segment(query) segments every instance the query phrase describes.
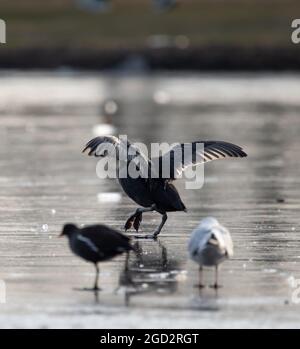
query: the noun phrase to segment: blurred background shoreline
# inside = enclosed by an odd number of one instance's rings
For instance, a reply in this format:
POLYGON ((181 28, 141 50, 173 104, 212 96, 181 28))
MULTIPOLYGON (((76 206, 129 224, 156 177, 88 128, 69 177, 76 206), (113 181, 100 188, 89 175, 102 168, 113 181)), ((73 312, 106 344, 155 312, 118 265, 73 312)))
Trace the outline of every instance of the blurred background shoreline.
POLYGON ((87 0, 55 0, 41 4, 39 0, 29 0, 24 3, 14 0, 2 0, 0 6, 0 17, 7 23, 7 44, 0 46, 0 69, 49 69, 65 67, 86 70, 128 70, 132 71, 173 70, 198 70, 261 71, 300 70, 300 45, 292 44, 291 37, 293 19, 299 17, 300 5, 298 0, 245 0, 241 1, 231 0, 180 0, 174 9, 167 11, 158 11, 150 0, 111 0, 109 9, 101 11, 87 7, 87 0))
MULTIPOLYGON (((300 122, 300 46, 291 42, 292 20, 300 16, 300 0, 176 0, 145 0, 0 0, 0 18, 7 23, 7 44, 0 44, 0 279, 7 284, 7 302, 0 305, 0 328, 181 328, 291 328, 300 326, 299 304, 292 298, 300 279, 300 176, 300 122), (177 181, 176 186, 188 209, 187 213, 171 214, 158 241, 138 239, 140 253, 129 258, 129 268, 125 267, 125 255, 101 265, 101 295, 79 291, 91 284, 95 274, 92 266, 71 254, 67 242, 57 238, 64 224, 71 221, 79 226, 103 223, 123 232, 126 218, 138 207, 125 195, 117 181, 97 178, 96 160, 82 154, 83 146, 93 137, 108 135, 128 135, 130 141, 144 144, 186 142, 215 139, 231 142, 243 147, 249 156, 245 160, 212 162, 205 167, 205 186, 200 190, 184 190, 184 181, 177 181), (220 273, 222 287, 217 294, 209 287, 200 291, 193 286, 198 282, 198 265, 188 259, 187 241, 200 220, 208 216, 214 216, 231 231, 236 255, 224 264, 220 273)), ((160 215, 145 213, 141 235, 152 233, 160 221, 160 215)), ((207 269, 204 276, 208 285, 213 281, 213 273, 207 269)))

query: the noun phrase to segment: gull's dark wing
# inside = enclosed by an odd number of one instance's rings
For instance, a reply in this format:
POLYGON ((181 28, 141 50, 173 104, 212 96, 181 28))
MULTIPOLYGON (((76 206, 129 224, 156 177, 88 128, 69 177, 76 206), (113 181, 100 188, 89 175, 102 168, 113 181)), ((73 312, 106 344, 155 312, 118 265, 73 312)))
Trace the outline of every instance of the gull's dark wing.
POLYGON ((180 177, 183 171, 188 167, 205 163, 210 161, 228 158, 242 158, 247 156, 247 155, 240 146, 228 142, 220 141, 199 141, 197 142, 178 144, 173 147, 170 151, 155 159, 151 159, 154 167, 160 166, 157 170, 160 178, 170 179, 172 180, 180 177), (170 164, 170 175, 167 177, 163 174, 162 169, 163 164, 170 164))

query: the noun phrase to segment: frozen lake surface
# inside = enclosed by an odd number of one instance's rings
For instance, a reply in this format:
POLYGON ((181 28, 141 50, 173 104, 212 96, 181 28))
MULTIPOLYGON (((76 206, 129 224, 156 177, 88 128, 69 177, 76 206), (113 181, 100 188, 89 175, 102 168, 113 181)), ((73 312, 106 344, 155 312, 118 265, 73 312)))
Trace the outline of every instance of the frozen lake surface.
MULTIPOLYGON (((300 273, 300 239, 299 235, 300 181, 299 151, 300 147, 300 76, 295 74, 269 75, 250 75, 202 74, 119 77, 113 75, 85 74, 63 71, 36 73, 0 72, 0 215, 0 277, 6 284, 6 303, 0 304, 0 328, 7 328, 133 328, 300 327, 300 295, 297 290, 300 273), (226 140, 243 146, 249 155, 248 159, 212 162, 205 167, 205 184, 202 190, 185 190, 183 181, 178 181, 177 186, 189 212, 170 214, 158 241, 138 240, 141 250, 138 256, 131 255, 129 273, 124 270, 124 255, 102 264, 100 277, 102 292, 97 296, 81 289, 91 285, 94 277, 94 267, 71 255, 66 240, 57 238, 64 223, 92 224, 101 222, 121 230, 127 217, 137 206, 123 194, 115 180, 101 180, 95 175, 96 160, 80 153, 84 144, 95 135, 95 125, 98 133, 103 128, 142 142, 170 142, 210 139, 226 140), (201 293, 193 286, 197 281, 197 266, 188 260, 186 248, 189 235, 202 217, 213 215, 231 231, 235 247, 235 257, 222 265, 220 276, 222 287, 218 292, 206 287, 201 293), (119 114, 109 118, 103 116, 101 107, 104 100, 112 97, 119 101, 119 114)), ((160 219, 159 214, 145 214, 141 232, 151 232, 160 219)), ((214 274, 208 269, 205 274, 208 284, 214 274)))

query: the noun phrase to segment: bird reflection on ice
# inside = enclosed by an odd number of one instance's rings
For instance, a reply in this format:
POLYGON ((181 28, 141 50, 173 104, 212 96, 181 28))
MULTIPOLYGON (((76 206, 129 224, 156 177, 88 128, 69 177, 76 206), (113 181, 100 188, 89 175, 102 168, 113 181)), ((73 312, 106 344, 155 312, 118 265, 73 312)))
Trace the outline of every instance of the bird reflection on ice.
MULTIPOLYGON (((154 241, 136 242, 136 252, 131 253, 124 263, 124 267, 120 273, 119 280, 119 285, 115 292, 116 293, 124 295, 124 302, 125 306, 136 306, 133 299, 135 296, 137 301, 139 296, 144 297, 147 293, 147 297, 150 303, 151 296, 169 296, 178 294, 179 283, 186 280, 186 271, 181 269, 179 261, 173 258, 169 258, 167 249, 161 241, 154 241)), ((218 290, 207 290, 191 288, 192 297, 185 303, 186 307, 192 310, 211 311, 216 311, 219 309, 218 302, 218 290)), ((166 303, 162 306, 168 308, 182 308, 179 304, 174 306, 166 303)))
POLYGON ((125 298, 125 304, 129 306, 132 297, 147 293, 166 294, 172 294, 177 292, 179 268, 179 262, 173 259, 169 261, 166 247, 159 241, 149 241, 151 242, 143 243, 137 242, 136 244, 137 252, 131 254, 120 274, 119 281, 119 286, 116 292, 124 292, 125 298))

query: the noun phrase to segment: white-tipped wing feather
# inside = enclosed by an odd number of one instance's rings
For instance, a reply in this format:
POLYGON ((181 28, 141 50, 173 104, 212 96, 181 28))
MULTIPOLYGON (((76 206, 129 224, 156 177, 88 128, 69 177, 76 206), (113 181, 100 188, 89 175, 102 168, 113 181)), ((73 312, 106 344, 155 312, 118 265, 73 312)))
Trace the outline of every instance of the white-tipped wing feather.
POLYGON ((159 158, 159 162, 160 166, 166 163, 170 163, 170 167, 171 171, 170 175, 170 179, 175 179, 181 176, 182 172, 191 166, 196 165, 202 164, 210 161, 222 159, 227 158, 239 158, 246 157, 247 155, 242 148, 234 144, 228 142, 218 141, 197 141, 199 142, 184 143, 175 145, 170 151, 163 155, 159 158))

